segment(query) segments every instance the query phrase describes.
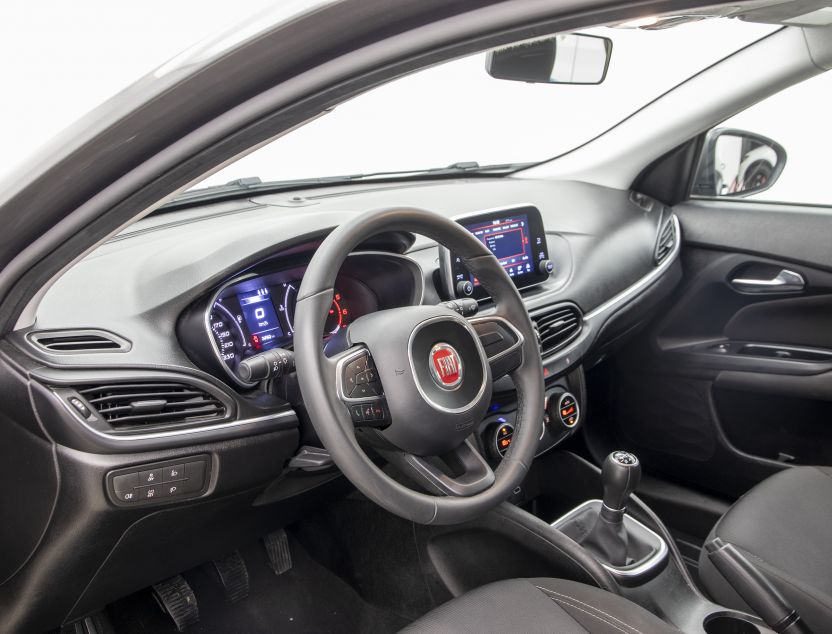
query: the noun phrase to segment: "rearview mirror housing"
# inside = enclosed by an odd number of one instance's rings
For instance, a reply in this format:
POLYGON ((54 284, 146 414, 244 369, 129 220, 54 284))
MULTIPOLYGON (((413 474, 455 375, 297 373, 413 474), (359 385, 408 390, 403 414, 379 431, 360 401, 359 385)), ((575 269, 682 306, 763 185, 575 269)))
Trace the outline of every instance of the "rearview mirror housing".
POLYGON ((706 197, 744 197, 762 192, 772 187, 781 174, 785 166, 787 157, 785 149, 778 143, 766 137, 743 130, 724 128, 710 130, 705 137, 691 195, 706 197))
POLYGON ((486 69, 489 75, 497 79, 535 83, 596 85, 602 83, 606 76, 612 51, 612 41, 608 38, 583 34, 563 34, 555 36, 532 40, 493 50, 488 53, 486 59, 486 69))

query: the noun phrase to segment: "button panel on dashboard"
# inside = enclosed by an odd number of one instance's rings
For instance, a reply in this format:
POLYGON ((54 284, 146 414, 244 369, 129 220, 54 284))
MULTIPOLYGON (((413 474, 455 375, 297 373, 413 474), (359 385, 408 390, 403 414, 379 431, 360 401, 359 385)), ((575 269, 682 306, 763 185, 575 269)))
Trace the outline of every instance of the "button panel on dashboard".
POLYGON ((159 463, 145 464, 109 472, 106 477, 106 489, 111 500, 119 506, 129 506, 153 504, 158 501, 163 502, 188 499, 201 496, 207 488, 209 480, 209 457, 204 455, 183 458, 159 463))

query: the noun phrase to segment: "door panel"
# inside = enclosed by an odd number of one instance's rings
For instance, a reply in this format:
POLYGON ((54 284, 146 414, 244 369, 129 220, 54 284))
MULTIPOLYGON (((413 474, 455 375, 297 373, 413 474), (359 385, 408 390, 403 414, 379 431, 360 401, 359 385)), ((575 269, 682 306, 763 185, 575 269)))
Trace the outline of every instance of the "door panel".
POLYGON ((644 464, 656 472, 734 497, 788 464, 832 464, 832 230, 832 216, 822 209, 721 202, 691 203, 675 208, 682 224, 684 278, 667 307, 636 340, 632 341, 611 363, 607 409, 612 440, 642 453, 644 464))

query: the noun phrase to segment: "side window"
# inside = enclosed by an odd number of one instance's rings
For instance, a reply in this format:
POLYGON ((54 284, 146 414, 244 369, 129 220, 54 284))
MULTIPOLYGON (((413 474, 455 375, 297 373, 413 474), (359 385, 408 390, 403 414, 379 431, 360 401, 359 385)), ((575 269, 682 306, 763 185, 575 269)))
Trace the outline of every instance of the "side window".
POLYGON ((832 162, 832 120, 829 113, 829 104, 832 100, 832 72, 827 72, 781 91, 727 120, 706 135, 694 185, 691 193, 692 197, 721 197, 787 203, 832 206, 832 186, 827 169, 832 162))

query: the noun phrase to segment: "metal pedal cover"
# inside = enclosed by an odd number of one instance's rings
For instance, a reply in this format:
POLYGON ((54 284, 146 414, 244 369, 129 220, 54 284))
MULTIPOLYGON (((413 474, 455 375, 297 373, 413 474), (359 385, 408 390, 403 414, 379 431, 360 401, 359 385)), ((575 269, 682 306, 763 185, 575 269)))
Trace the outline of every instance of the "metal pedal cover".
POLYGON ((199 615, 196 597, 189 585, 180 574, 152 586, 153 595, 162 609, 173 621, 178 631, 182 632, 188 627, 199 622, 199 615))
POLYGON ((283 528, 271 533, 264 538, 264 542, 272 569, 276 575, 280 575, 286 572, 292 568, 292 561, 287 532, 283 528))
POLYGON ((239 551, 234 551, 221 559, 212 561, 207 565, 224 590, 228 601, 234 603, 249 596, 249 576, 246 565, 239 551))

